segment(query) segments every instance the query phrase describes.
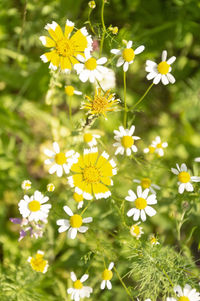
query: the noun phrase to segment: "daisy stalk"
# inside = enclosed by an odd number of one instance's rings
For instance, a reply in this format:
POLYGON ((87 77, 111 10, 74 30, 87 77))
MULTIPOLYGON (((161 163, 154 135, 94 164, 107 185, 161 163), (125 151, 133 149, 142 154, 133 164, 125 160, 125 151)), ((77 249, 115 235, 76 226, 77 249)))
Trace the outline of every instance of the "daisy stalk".
POLYGON ((154 84, 153 82, 147 89, 143 95, 141 97, 132 108, 129 109, 129 111, 134 110, 137 106, 145 97, 153 86, 154 84))
POLYGON ((103 47, 105 34, 106 33, 106 29, 104 19, 104 12, 105 0, 102 0, 101 14, 101 18, 103 30, 101 41, 100 48, 100 58, 101 56, 103 47))
POLYGON ((88 23, 93 34, 96 35, 96 33, 92 25, 90 18, 91 14, 93 10, 94 9, 89 7, 88 16, 88 23))

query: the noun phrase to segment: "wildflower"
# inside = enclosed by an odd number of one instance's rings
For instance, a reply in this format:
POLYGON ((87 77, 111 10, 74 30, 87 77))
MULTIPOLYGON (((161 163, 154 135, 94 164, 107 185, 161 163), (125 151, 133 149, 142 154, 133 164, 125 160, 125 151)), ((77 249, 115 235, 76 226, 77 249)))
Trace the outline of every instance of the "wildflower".
POLYGON ((135 237, 136 237, 137 241, 139 239, 144 232, 141 230, 144 229, 140 226, 139 226, 141 222, 139 222, 131 226, 130 231, 131 235, 135 237))
POLYGON ((178 285, 174 287, 174 292, 177 294, 178 298, 170 297, 167 298, 167 301, 199 301, 200 299, 200 293, 195 290, 197 289, 192 289, 190 285, 186 284, 184 288, 183 289, 178 285))
POLYGON ((158 240, 153 233, 151 236, 150 234, 149 240, 151 245, 156 245, 160 244, 158 241, 158 240))
POLYGON ((82 92, 80 91, 75 90, 75 88, 73 86, 69 85, 67 86, 65 86, 65 92, 67 96, 73 96, 74 94, 78 95, 82 95, 82 92))
POLYGON ((111 24, 108 28, 108 30, 112 32, 112 34, 117 35, 118 31, 118 27, 117 26, 113 27, 111 24))
POLYGON ((77 214, 73 214, 72 210, 67 206, 64 206, 63 208, 66 213, 70 216, 70 218, 69 220, 63 219, 57 220, 56 224, 60 226, 60 228, 58 230, 59 233, 61 233, 69 229, 68 233, 68 237, 72 239, 75 239, 77 234, 77 232, 84 233, 88 230, 88 227, 84 226, 81 225, 84 223, 89 223, 93 221, 92 217, 82 218, 82 216, 77 214))
POLYGON ((153 189, 160 190, 160 187, 157 185, 152 183, 151 180, 152 179, 146 178, 142 178, 141 180, 135 179, 134 178, 133 182, 140 184, 143 189, 149 188, 150 192, 156 194, 156 191, 153 189))
POLYGON ((39 250, 38 249, 36 256, 34 257, 30 257, 28 258, 28 262, 29 262, 33 270, 37 271, 38 272, 46 273, 49 265, 48 266, 48 261, 43 259, 44 255, 44 252, 39 250))
POLYGON ((66 174, 69 173, 69 163, 72 158, 72 155, 74 155, 74 151, 72 150, 65 152, 60 152, 60 148, 57 142, 55 142, 54 141, 53 146, 54 151, 47 149, 44 150, 44 153, 49 157, 51 158, 47 159, 46 159, 44 163, 48 165, 51 164, 53 164, 49 170, 49 173, 52 174, 56 172, 58 177, 61 177, 63 174, 63 169, 66 174))
POLYGON ((186 164, 182 163, 180 168, 178 164, 176 164, 177 169, 173 168, 171 168, 172 173, 173 173, 178 176, 178 184, 179 186, 178 191, 181 195, 185 190, 189 192, 190 192, 194 190, 193 185, 192 186, 191 182, 200 182, 200 177, 194 176, 190 176, 189 172, 188 172, 186 164))
POLYGON ((53 183, 49 183, 47 186, 47 191, 52 192, 55 190, 55 185, 53 183))
POLYGON ((29 190, 31 187, 31 183, 32 185, 31 181, 27 180, 24 180, 21 185, 22 189, 25 190, 29 190))
POLYGON ((127 213, 127 216, 133 216, 133 220, 136 221, 141 217, 142 221, 145 221, 146 219, 146 214, 150 216, 151 217, 155 215, 156 213, 156 211, 150 206, 148 205, 153 205, 157 203, 156 195, 154 194, 152 194, 148 196, 149 190, 148 188, 146 189, 142 192, 142 190, 141 186, 138 186, 137 189, 137 195, 131 190, 128 191, 129 194, 130 195, 125 198, 127 201, 134 202, 135 208, 130 209, 127 213))
POLYGON ((137 140, 141 138, 137 136, 133 136, 133 134, 135 130, 135 126, 133 124, 130 129, 126 129, 122 126, 119 127, 119 131, 117 130, 113 131, 116 136, 114 136, 114 138, 117 142, 112 145, 116 147, 117 147, 115 154, 116 156, 119 152, 122 156, 126 151, 126 155, 129 156, 131 155, 131 149, 133 152, 137 152, 137 148, 134 144, 135 140, 137 140))
POLYGON ((102 274, 102 279, 104 280, 102 280, 100 288, 103 289, 101 290, 105 289, 105 287, 106 285, 109 290, 112 289, 112 285, 110 281, 112 279, 113 275, 112 270, 111 272, 112 268, 113 270, 114 264, 112 261, 109 265, 108 269, 105 269, 102 274))
POLYGON ((84 199, 82 194, 79 194, 75 192, 73 195, 73 199, 78 203, 78 208, 77 206, 78 209, 82 208, 84 203, 83 199, 84 199))
POLYGON ((51 207, 51 204, 44 204, 50 199, 46 196, 42 196, 44 195, 39 191, 35 191, 34 193, 35 194, 30 197, 26 195, 24 195, 24 199, 20 200, 19 205, 18 203, 20 213, 24 218, 28 218, 29 221, 36 221, 43 220, 47 219, 49 211, 51 207))
POLYGON ((79 55, 84 54, 85 49, 92 50, 92 41, 91 36, 89 36, 87 31, 85 27, 78 30, 70 37, 71 33, 74 28, 74 23, 68 20, 66 22, 64 35, 60 26, 54 21, 50 24, 46 24, 45 28, 49 33, 51 37, 45 36, 41 36, 40 39, 43 45, 49 48, 54 48, 49 52, 47 52, 40 57, 44 63, 51 61, 50 62, 49 69, 56 70, 59 66, 62 70, 67 71, 71 70, 73 66, 79 62, 76 57, 79 55))
POLYGON ((164 147, 165 149, 168 145, 168 143, 166 142, 162 142, 160 136, 157 136, 152 142, 151 146, 145 149, 144 148, 144 153, 151 153, 149 154, 155 153, 160 157, 164 156, 164 147))
POLYGON ((95 146, 96 144, 97 146, 97 142, 96 139, 100 138, 100 135, 92 134, 88 132, 84 134, 83 138, 85 143, 86 143, 91 147, 95 146))
POLYGON ((73 282, 73 287, 68 289, 67 292, 69 294, 71 294, 71 299, 77 301, 78 301, 82 298, 86 298, 85 297, 89 298, 91 293, 93 292, 93 290, 92 288, 88 286, 84 286, 83 283, 84 282, 88 279, 89 275, 88 274, 84 274, 80 279, 81 280, 77 279, 77 278, 74 272, 71 272, 71 278, 73 282))
POLYGON ((119 67, 123 65, 123 71, 126 72, 128 71, 129 65, 133 63, 135 56, 135 55, 139 54, 144 51, 145 47, 142 45, 138 47, 135 50, 131 48, 133 43, 132 41, 128 41, 127 46, 126 48, 121 51, 121 50, 116 49, 112 49, 111 52, 112 53, 116 55, 121 55, 118 60, 116 66, 119 67))
POLYGON ((98 148, 93 148, 89 149, 85 149, 83 155, 79 155, 78 162, 73 164, 71 167, 71 171, 76 173, 68 178, 69 185, 72 187, 76 187, 75 190, 78 194, 82 194, 84 198, 88 200, 92 199, 92 194, 94 194, 97 199, 104 198, 108 198, 111 194, 110 190, 108 189, 107 185, 113 185, 113 180, 112 182, 111 177, 117 173, 116 169, 116 165, 114 160, 108 160, 109 156, 105 151, 99 156, 98 148))
POLYGON ((81 109, 87 109, 89 115, 94 115, 98 116, 103 115, 105 118, 107 112, 114 111, 116 110, 116 105, 119 101, 119 99, 115 99, 115 95, 114 93, 110 93, 110 90, 107 90, 102 96, 102 90, 103 89, 99 88, 95 90, 95 93, 94 98, 89 98, 91 97, 86 96, 86 99, 90 102, 84 102, 82 105, 81 109))
POLYGON ((173 56, 167 60, 167 52, 165 49, 162 53, 162 61, 158 64, 150 60, 147 60, 146 63, 146 68, 145 70, 150 73, 147 75, 147 79, 150 80, 154 79, 153 82, 154 84, 158 84, 160 81, 161 80, 164 85, 166 85, 170 83, 175 83, 175 79, 173 75, 170 73, 172 69, 171 66, 171 64, 173 64, 177 57, 173 56))
POLYGON ((146 153, 153 154, 155 151, 155 147, 154 147, 151 145, 149 146, 143 150, 145 154, 146 153))
POLYGON ((88 5, 91 9, 93 9, 97 6, 96 5, 95 1, 90 1, 89 0, 88 5))
POLYGON ((85 83, 89 78, 89 80, 92 84, 93 82, 94 84, 95 80, 101 81, 102 79, 102 74, 106 72, 106 71, 105 67, 101 66, 107 62, 107 58, 106 57, 102 57, 102 58, 96 60, 95 58, 91 56, 89 52, 85 52, 85 57, 78 55, 77 57, 80 62, 74 66, 75 71, 76 70, 80 80, 85 83))
POLYGON ((114 89, 116 85, 116 80, 114 71, 112 69, 105 67, 105 73, 102 73, 102 79, 99 81, 95 81, 95 84, 97 88, 101 88, 105 91, 109 90, 110 89, 114 89))

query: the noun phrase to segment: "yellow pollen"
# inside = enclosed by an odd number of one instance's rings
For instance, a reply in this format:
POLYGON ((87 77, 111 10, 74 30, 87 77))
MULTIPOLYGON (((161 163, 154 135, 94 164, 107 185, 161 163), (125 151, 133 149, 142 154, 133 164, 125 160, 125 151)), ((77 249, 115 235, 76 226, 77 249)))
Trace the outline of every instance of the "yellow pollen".
POLYGON ((164 62, 161 62, 158 64, 157 69, 160 74, 167 74, 169 71, 170 66, 166 61, 162 61, 164 62))
POLYGON ((92 57, 88 59, 85 63, 85 65, 86 69, 91 70, 95 70, 97 66, 97 62, 95 58, 92 57))
POLYGON ((155 149, 155 147, 151 146, 149 146, 149 153, 152 154, 154 153, 155 149))
POLYGON ((99 170, 95 167, 93 166, 89 166, 91 167, 86 167, 83 172, 83 176, 84 180, 88 183, 98 183, 100 180, 100 175, 99 170))
POLYGON ((70 86, 66 86, 65 89, 65 93, 69 96, 73 96, 74 94, 74 89, 75 91, 74 87, 69 85, 70 86))
POLYGON ((41 205, 39 201, 35 200, 31 201, 28 205, 29 210, 33 212, 39 211, 41 207, 41 205))
POLYGON ((75 228, 79 228, 82 224, 82 217, 80 215, 76 214, 70 217, 70 223, 71 227, 75 228))
POLYGON ((81 281, 79 280, 77 280, 73 283, 74 289, 82 289, 83 285, 81 281))
POLYGON ((188 172, 181 172, 178 174, 178 178, 181 183, 188 183, 190 180, 190 176, 188 172))
POLYGON ((155 146, 158 148, 162 148, 162 143, 160 143, 155 146))
POLYGON ((30 265, 31 263, 31 267, 34 268, 32 269, 38 272, 43 272, 45 267, 47 263, 47 261, 43 259, 43 255, 41 254, 36 254, 36 257, 35 258, 31 258, 30 265))
POLYGON ((122 146, 125 148, 130 148, 134 143, 134 139, 130 136, 123 136, 121 140, 122 146))
POLYGON ((92 141, 93 137, 91 133, 85 133, 84 136, 84 142, 87 143, 92 141))
POLYGON ((190 301, 190 299, 189 298, 185 296, 182 296, 178 298, 178 301, 190 301))
POLYGON ((61 152, 55 155, 55 162, 59 165, 64 165, 62 164, 66 163, 66 157, 64 153, 61 152))
POLYGON ((137 237, 140 233, 140 227, 138 225, 134 225, 132 226, 131 226, 130 230, 131 234, 135 234, 137 237))
POLYGON ((111 270, 105 269, 102 274, 103 281, 104 280, 111 280, 113 276, 113 274, 111 270))
POLYGON ((125 50, 124 48, 122 55, 124 60, 128 62, 132 61, 134 59, 135 55, 134 50, 131 48, 126 48, 125 50))
POLYGON ((75 192, 73 195, 74 200, 78 203, 82 201, 83 201, 83 196, 78 194, 78 193, 75 192))
POLYGON ((141 210, 145 208, 147 205, 147 201, 143 198, 139 197, 141 198, 137 198, 135 201, 135 204, 136 208, 141 210))
POLYGON ((151 185, 151 180, 148 178, 144 178, 141 180, 141 184, 142 188, 144 188, 145 189, 150 187, 151 185))
POLYGON ((58 54, 64 57, 71 56, 73 56, 75 51, 74 52, 73 46, 69 39, 65 38, 62 39, 58 41, 57 40, 56 49, 58 54))
POLYGON ((96 112, 97 114, 101 114, 105 112, 106 111, 109 104, 109 103, 106 97, 98 95, 94 98, 92 105, 92 110, 96 112))

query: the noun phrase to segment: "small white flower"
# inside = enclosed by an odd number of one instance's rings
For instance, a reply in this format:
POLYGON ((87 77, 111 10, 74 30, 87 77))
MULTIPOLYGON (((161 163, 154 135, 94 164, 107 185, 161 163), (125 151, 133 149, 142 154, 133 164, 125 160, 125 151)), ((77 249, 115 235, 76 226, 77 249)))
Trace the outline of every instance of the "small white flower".
POLYGON ((106 285, 109 290, 113 289, 112 288, 112 285, 110 280, 111 280, 113 276, 113 272, 111 270, 113 269, 114 265, 114 264, 112 261, 109 265, 108 269, 105 269, 102 274, 102 279, 103 279, 101 283, 100 287, 102 290, 105 289, 106 285))
POLYGON ((68 96, 73 96, 74 94, 77 95, 82 95, 82 92, 77 90, 75 90, 75 88, 73 86, 69 85, 67 86, 65 86, 65 92, 67 95, 68 96))
POLYGON ((142 223, 140 222, 137 223, 131 226, 130 231, 131 235, 135 237, 136 237, 137 241, 139 239, 144 232, 141 230, 144 229, 140 226, 138 226, 142 223))
POLYGON ((171 64, 173 64, 177 57, 173 56, 167 60, 167 52, 165 49, 162 53, 162 61, 158 64, 150 60, 147 60, 146 62, 146 66, 145 70, 150 73, 147 75, 147 79, 150 80, 154 79, 153 82, 154 84, 158 84, 160 81, 161 80, 164 85, 166 85, 170 83, 175 83, 175 79, 173 75, 170 73, 172 69, 171 66, 171 64))
POLYGON ((145 189, 142 193, 142 188, 143 187, 139 186, 137 188, 137 195, 131 190, 128 191, 129 195, 125 199, 130 202, 134 202, 135 208, 130 209, 127 213, 127 216, 133 216, 133 220, 136 221, 141 217, 142 221, 146 221, 146 214, 151 217, 155 215, 156 213, 156 211, 150 206, 148 205, 153 205, 157 203, 156 195, 154 194, 152 194, 148 196, 149 190, 150 189, 145 189))
POLYGON ((192 186, 191 182, 200 182, 200 177, 194 176, 190 176, 189 172, 188 172, 186 164, 182 163, 180 168, 178 164, 176 164, 177 169, 173 168, 171 168, 172 173, 173 173, 178 176, 178 184, 179 186, 178 191, 181 195, 186 189, 186 191, 191 192, 194 190, 193 185, 192 186))
POLYGON ((161 243, 159 243, 157 238, 156 238, 154 234, 152 234, 151 236, 150 234, 149 240, 151 245, 158 245, 161 243))
POLYGON ((178 300, 187 301, 199 301, 200 299, 200 293, 195 290, 197 289, 192 289, 190 285, 186 284, 184 288, 183 289, 178 285, 174 287, 174 291, 177 295, 178 298, 170 297, 167 298, 167 301, 180 301, 178 300))
POLYGON ((84 233, 88 230, 88 227, 84 226, 81 225, 84 223, 89 223, 93 221, 92 217, 82 218, 82 216, 78 214, 73 214, 72 210, 67 206, 64 206, 63 208, 66 213, 70 216, 70 219, 68 220, 64 219, 60 219, 55 223, 60 226, 58 230, 59 233, 61 233, 69 229, 68 233, 68 237, 72 239, 75 239, 77 234, 77 232, 84 233))
POLYGON ((124 129, 123 125, 119 127, 119 131, 117 130, 113 131, 116 136, 114 136, 114 138, 117 142, 112 145, 118 149, 115 151, 115 155, 119 154, 123 155, 125 151, 126 153, 126 155, 129 156, 131 155, 131 149, 133 152, 137 152, 137 148, 134 144, 134 141, 139 139, 141 138, 137 136, 133 136, 133 134, 135 130, 135 126, 133 124, 130 129, 124 129))
POLYGON ((129 65, 133 63, 135 56, 135 55, 139 54, 144 51, 145 47, 142 45, 138 47, 134 50, 133 51, 132 46, 133 42, 132 41, 128 41, 127 46, 126 48, 122 50, 116 49, 112 49, 111 52, 112 53, 116 55, 121 55, 118 60, 116 65, 117 67, 121 67, 123 64, 123 71, 126 72, 128 71, 129 65))
POLYGON ((20 200, 19 205, 18 203, 20 213, 24 217, 22 218, 26 218, 30 221, 37 221, 41 220, 45 222, 48 216, 49 211, 51 207, 51 204, 44 204, 50 199, 46 196, 42 196, 44 195, 39 191, 35 191, 34 193, 35 194, 30 197, 26 195, 24 195, 24 199, 20 200))
POLYGON ((152 154, 155 153, 160 157, 164 156, 164 147, 165 149, 168 145, 168 143, 166 142, 162 142, 160 136, 157 136, 152 142, 150 146, 149 147, 144 149, 144 153, 148 153, 152 154))
POLYGON ((97 145, 97 141, 96 139, 100 138, 100 135, 93 134, 89 132, 86 132, 83 136, 84 142, 86 143, 91 147, 95 146, 97 145))
POLYGON ((30 180, 24 180, 21 185, 22 189, 25 190, 29 190, 31 188, 31 184, 32 184, 30 180))
POLYGON ((55 190, 55 185, 53 183, 49 183, 47 186, 47 191, 52 192, 55 190))
POLYGON ((116 85, 116 79, 115 74, 113 70, 106 67, 105 68, 104 73, 102 73, 102 78, 99 82, 99 84, 96 80, 95 83, 97 87, 97 88, 101 88, 105 91, 112 89, 114 89, 116 85), (100 83, 100 87, 99 85, 100 83))
POLYGON ((83 286, 83 283, 87 280, 89 276, 88 274, 84 274, 80 279, 81 280, 77 279, 77 278, 74 272, 71 272, 71 278, 73 282, 73 287, 68 289, 67 292, 69 294, 71 294, 71 300, 79 301, 81 299, 86 297, 89 298, 91 293, 93 292, 93 289, 91 287, 87 286, 83 286))
POLYGON ((149 188, 150 192, 156 194, 156 191, 153 189, 160 190, 160 187, 157 185, 152 183, 151 180, 152 179, 146 178, 142 178, 141 180, 135 179, 132 181, 141 185, 143 189, 149 188))

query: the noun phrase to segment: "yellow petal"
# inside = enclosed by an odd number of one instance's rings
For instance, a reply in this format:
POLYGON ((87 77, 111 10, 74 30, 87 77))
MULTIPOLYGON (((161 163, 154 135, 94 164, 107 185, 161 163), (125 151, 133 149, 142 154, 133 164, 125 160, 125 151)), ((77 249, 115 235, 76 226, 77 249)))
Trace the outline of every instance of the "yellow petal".
POLYGON ((82 174, 76 174, 72 176, 74 185, 75 186, 79 187, 79 186, 83 181, 83 179, 82 174))
POLYGON ((40 40, 45 47, 55 47, 56 44, 55 43, 52 39, 47 36, 42 36, 41 35, 40 40))
POLYGON ((60 26, 55 22, 53 23, 56 24, 55 30, 53 30, 53 29, 49 27, 48 31, 52 38, 56 41, 63 39, 64 35, 63 37, 63 32, 60 26))
POLYGON ((113 168, 111 164, 109 162, 109 160, 107 163, 100 167, 101 175, 103 176, 107 176, 109 177, 113 175, 113 168))
POLYGON ((81 30, 78 30, 71 38, 70 40, 73 44, 73 49, 78 52, 84 52, 85 48, 87 48, 88 44, 87 38, 82 34, 81 30))
POLYGON ((59 67, 60 62, 60 58, 58 54, 55 52, 52 54, 51 61, 51 62, 54 66, 59 67))
POLYGON ((75 26, 70 26, 66 24, 65 26, 65 30, 64 34, 66 38, 68 38, 74 27, 75 26))
POLYGON ((98 194, 102 193, 105 194, 107 192, 109 192, 109 189, 104 185, 100 183, 96 183, 98 184, 93 184, 93 191, 95 195, 98 194))
POLYGON ((105 176, 106 177, 101 177, 101 182, 106 185, 111 185, 112 183, 111 179, 109 177, 105 176))
POLYGON ((66 57, 61 57, 60 60, 61 68, 62 70, 67 69, 71 70, 72 66, 71 68, 71 64, 68 58, 66 57))

